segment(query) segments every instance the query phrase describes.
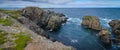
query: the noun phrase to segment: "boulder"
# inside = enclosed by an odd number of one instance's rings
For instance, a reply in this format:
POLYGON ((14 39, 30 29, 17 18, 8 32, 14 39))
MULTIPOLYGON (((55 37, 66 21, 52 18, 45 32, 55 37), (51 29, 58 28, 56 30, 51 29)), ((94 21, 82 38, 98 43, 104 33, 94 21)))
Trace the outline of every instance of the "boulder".
POLYGON ((110 45, 111 44, 110 35, 110 31, 107 29, 102 29, 99 33, 98 35, 101 40, 104 44, 110 45))
POLYGON ((109 22, 109 24, 112 28, 113 33, 116 35, 120 35, 120 20, 111 20, 113 21, 109 22))
POLYGON ((61 25, 67 21, 67 19, 64 14, 59 13, 55 13, 54 11, 47 10, 49 11, 45 10, 41 9, 42 8, 34 7, 27 7, 21 10, 21 15, 25 17, 30 19, 32 21, 38 25, 42 28, 46 28, 51 30, 55 30, 59 28, 60 28, 61 25))
POLYGON ((82 19, 82 24, 85 28, 89 28, 95 30, 101 30, 102 28, 98 17, 94 16, 84 16, 82 19))

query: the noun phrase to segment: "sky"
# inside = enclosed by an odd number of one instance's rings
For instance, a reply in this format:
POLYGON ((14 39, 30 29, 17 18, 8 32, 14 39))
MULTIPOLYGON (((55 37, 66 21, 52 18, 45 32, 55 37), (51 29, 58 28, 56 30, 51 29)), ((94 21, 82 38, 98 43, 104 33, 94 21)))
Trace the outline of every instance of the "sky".
POLYGON ((29 6, 35 6, 43 8, 97 8, 95 7, 99 8, 103 7, 101 8, 106 7, 104 8, 108 7, 110 7, 114 8, 112 7, 119 8, 120 6, 120 0, 0 0, 0 8, 23 8, 29 6))

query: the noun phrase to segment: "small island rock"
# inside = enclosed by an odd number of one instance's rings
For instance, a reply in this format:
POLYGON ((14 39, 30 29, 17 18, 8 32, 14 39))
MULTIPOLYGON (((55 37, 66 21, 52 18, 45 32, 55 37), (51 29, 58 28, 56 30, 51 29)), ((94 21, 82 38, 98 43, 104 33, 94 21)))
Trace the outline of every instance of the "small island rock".
POLYGON ((94 30, 101 30, 102 28, 98 17, 94 16, 84 16, 82 19, 82 25, 86 28, 90 28, 94 30))

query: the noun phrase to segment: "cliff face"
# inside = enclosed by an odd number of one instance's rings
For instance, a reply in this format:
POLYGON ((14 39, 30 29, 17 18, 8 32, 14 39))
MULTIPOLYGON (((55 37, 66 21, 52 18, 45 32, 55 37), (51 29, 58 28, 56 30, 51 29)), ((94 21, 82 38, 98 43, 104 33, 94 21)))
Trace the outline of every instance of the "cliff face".
MULTIPOLYGON (((49 40, 49 35, 44 31, 45 30, 40 27, 45 26, 51 29, 51 28, 54 29, 54 27, 52 27, 57 25, 55 24, 51 24, 51 22, 55 23, 63 22, 66 20, 62 19, 67 17, 63 17, 59 15, 58 16, 57 14, 58 18, 55 17, 55 18, 52 22, 51 20, 53 19, 49 19, 54 17, 50 17, 52 15, 48 14, 50 15, 44 15, 49 13, 47 12, 46 12, 39 8, 27 8, 27 11, 23 11, 21 12, 23 16, 22 17, 19 13, 19 11, 5 10, 0 10, 0 12, 4 12, 2 13, 0 13, 0 19, 3 19, 1 20, 0 21, 0 38, 1 36, 0 41, 0 49, 7 50, 75 50, 72 47, 63 45, 62 43, 55 41, 57 42, 51 42, 53 41, 49 40), (59 21, 56 21, 56 19, 59 19, 59 21), (48 26, 51 25, 53 26, 48 26), (28 11, 30 12, 27 12, 28 11), (36 13, 37 12, 39 13, 36 13)), ((61 24, 63 23, 59 23, 61 24)))
POLYGON ((43 9, 36 7, 27 7, 21 10, 21 15, 22 15, 27 18, 28 18, 32 21, 38 25, 42 28, 46 28, 50 30, 55 30, 59 28, 61 28, 59 27, 63 24, 61 23, 65 23, 67 19, 64 14, 56 13, 52 11, 44 11, 43 9))

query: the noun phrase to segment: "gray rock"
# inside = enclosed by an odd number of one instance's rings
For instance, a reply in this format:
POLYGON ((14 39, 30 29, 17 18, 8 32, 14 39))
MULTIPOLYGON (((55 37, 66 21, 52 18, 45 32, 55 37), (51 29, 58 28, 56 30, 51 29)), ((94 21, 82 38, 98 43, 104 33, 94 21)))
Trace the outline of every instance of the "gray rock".
POLYGON ((7 14, 3 13, 0 12, 0 18, 5 19, 9 17, 11 17, 7 14))
POLYGON ((47 10, 49 11, 44 11, 43 9, 36 7, 27 7, 21 10, 21 15, 25 16, 25 17, 30 19, 32 21, 38 25, 42 28, 47 28, 48 29, 55 30, 59 28, 61 28, 59 27, 63 24, 61 23, 65 23, 67 20, 67 19, 64 14, 56 13, 53 11, 51 11, 47 10))
POLYGON ((49 38, 49 35, 41 28, 33 22, 30 20, 24 17, 19 17, 18 20, 20 22, 25 26, 34 32, 46 37, 47 38, 49 38))

